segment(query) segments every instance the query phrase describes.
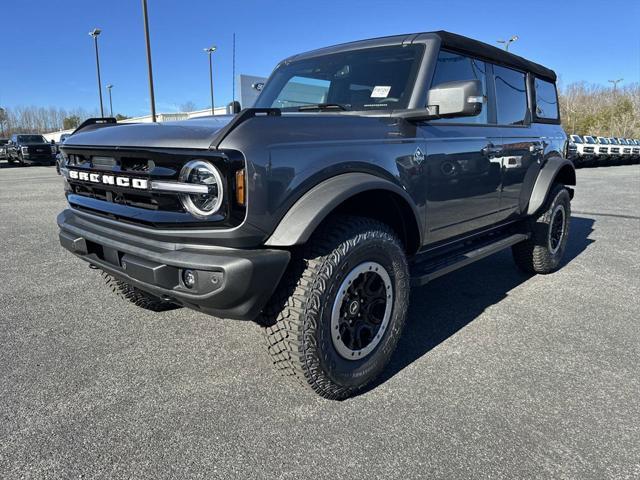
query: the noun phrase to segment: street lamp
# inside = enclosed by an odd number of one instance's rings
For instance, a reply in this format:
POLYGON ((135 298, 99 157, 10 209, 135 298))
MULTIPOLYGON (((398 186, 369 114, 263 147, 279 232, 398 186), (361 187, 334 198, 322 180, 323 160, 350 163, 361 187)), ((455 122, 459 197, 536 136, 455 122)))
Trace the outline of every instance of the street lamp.
POLYGON ((107 84, 106 87, 108 91, 109 95, 110 114, 111 117, 113 117, 112 98, 112 94, 111 89, 112 91, 113 85, 111 84, 107 84))
POLYGON ((99 63, 98 42, 98 37, 101 33, 101 30, 98 28, 93 28, 95 29, 88 34, 93 37, 94 41, 95 48, 95 52, 97 71, 97 76, 99 93, 100 107, 101 117, 104 117, 103 107, 102 92, 101 88, 100 67, 99 63))
POLYGON ((520 38, 516 35, 514 35, 507 40, 497 40, 497 43, 502 44, 504 44, 504 48, 508 53, 510 44, 518 40, 520 38))
POLYGON ((209 60, 210 85, 211 107, 212 116, 213 115, 215 115, 214 106, 213 79, 212 72, 212 53, 216 51, 217 47, 215 46, 211 46, 213 47, 205 48, 204 51, 208 54, 209 60))
POLYGON ((608 80, 608 82, 613 84, 613 92, 616 93, 617 89, 617 84, 623 81, 623 78, 619 78, 621 79, 613 80, 608 80))

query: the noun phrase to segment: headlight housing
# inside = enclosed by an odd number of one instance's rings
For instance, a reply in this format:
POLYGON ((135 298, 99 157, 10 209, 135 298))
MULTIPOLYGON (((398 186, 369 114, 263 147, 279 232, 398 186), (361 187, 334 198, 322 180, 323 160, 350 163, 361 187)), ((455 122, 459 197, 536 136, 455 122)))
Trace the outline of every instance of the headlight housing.
POLYGON ((193 160, 185 164, 181 171, 179 176, 180 182, 202 185, 208 186, 208 193, 186 194, 187 193, 180 194, 180 200, 184 208, 195 217, 200 218, 206 218, 218 212, 223 202, 224 192, 222 177, 218 169, 208 162, 201 160, 193 160))
POLYGON ((21 149, 22 154, 28 154, 28 147, 24 146, 22 146, 21 149))
POLYGON ((51 152, 52 154, 56 154, 57 152, 56 146, 52 145, 51 148, 51 152))

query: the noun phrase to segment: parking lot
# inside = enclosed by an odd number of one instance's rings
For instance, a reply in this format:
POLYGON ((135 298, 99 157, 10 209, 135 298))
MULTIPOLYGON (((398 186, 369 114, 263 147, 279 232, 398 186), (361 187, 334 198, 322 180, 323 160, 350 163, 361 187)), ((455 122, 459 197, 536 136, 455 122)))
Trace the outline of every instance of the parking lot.
POLYGON ((359 397, 337 403, 308 394, 281 377, 270 368, 259 327, 251 323, 217 319, 184 309, 154 315, 117 299, 107 291, 97 273, 59 247, 55 215, 65 207, 61 180, 52 167, 11 168, 3 161, 0 167, 0 230, 3 239, 0 260, 0 477, 5 478, 391 478, 631 478, 640 476, 640 203, 640 165, 580 169, 565 267, 553 275, 529 277, 515 269, 509 252, 503 252, 413 291, 408 325, 397 352, 382 381, 359 397))

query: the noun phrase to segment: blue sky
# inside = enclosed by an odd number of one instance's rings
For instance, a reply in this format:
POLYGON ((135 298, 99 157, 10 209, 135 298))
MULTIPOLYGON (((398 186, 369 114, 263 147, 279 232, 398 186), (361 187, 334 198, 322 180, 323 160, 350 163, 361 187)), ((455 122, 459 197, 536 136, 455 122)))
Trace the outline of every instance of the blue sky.
MULTIPOLYGON (((512 47, 513 52, 553 68, 565 84, 578 81, 606 84, 608 79, 625 78, 624 83, 640 81, 640 2, 628 0, 538 1, 448 1, 370 0, 280 1, 148 0, 157 111, 174 111, 188 100, 205 109, 209 101, 207 57, 202 48, 214 44, 219 48, 214 55, 214 73, 216 105, 227 103, 231 98, 232 33, 236 33, 236 72, 266 76, 280 59, 296 53, 336 43, 384 35, 445 29, 491 43, 516 33, 520 38, 512 47)), ((132 115, 148 114, 149 103, 141 5, 139 0, 3 0, 0 44, 4 46, 0 70, 0 106, 34 105, 93 109, 98 107, 95 66, 92 39, 86 34, 96 26, 103 30, 100 40, 102 84, 113 83, 114 111, 132 115)))

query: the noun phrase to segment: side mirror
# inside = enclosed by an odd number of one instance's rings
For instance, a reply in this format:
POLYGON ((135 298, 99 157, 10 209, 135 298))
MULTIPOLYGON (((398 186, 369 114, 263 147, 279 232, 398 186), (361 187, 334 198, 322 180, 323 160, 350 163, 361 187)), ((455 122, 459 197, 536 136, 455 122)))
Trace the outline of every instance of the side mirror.
POLYGON ((427 100, 427 105, 426 109, 418 109, 400 113, 397 115, 407 119, 420 120, 427 120, 441 118, 447 118, 473 116, 478 115, 482 110, 482 106, 486 100, 482 92, 482 84, 480 80, 466 80, 464 81, 455 81, 443 83, 429 90, 427 100))
POLYGON ((241 107, 240 102, 236 101, 232 101, 234 102, 230 102, 227 106, 227 113, 230 114, 236 114, 240 112, 241 111, 241 107))
POLYGON ((427 109, 435 109, 434 114, 444 118, 448 118, 462 116, 475 116, 481 112, 485 98, 482 92, 482 85, 480 80, 470 80, 466 81, 454 81, 441 84, 431 89, 428 94, 427 109))

